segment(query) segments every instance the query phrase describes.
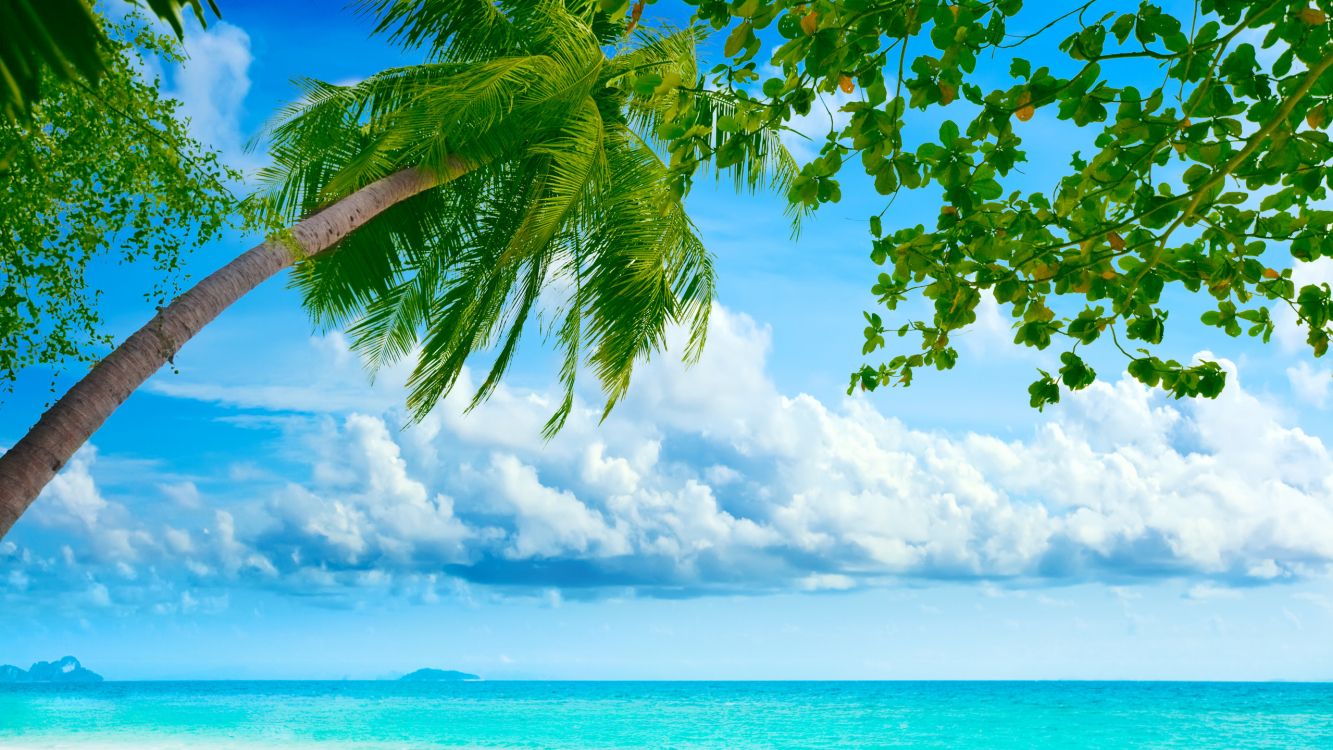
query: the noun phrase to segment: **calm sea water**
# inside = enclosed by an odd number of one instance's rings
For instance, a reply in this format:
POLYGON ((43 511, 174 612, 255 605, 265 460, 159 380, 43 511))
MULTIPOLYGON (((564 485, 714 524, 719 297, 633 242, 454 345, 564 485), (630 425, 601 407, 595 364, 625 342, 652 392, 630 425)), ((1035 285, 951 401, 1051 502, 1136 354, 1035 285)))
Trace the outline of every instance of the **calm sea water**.
POLYGON ((1333 684, 887 682, 883 683, 793 682, 491 682, 452 684, 414 684, 383 682, 176 682, 172 683, 106 683, 90 686, 0 686, 0 748, 33 748, 425 748, 1007 748, 1333 748, 1333 684))

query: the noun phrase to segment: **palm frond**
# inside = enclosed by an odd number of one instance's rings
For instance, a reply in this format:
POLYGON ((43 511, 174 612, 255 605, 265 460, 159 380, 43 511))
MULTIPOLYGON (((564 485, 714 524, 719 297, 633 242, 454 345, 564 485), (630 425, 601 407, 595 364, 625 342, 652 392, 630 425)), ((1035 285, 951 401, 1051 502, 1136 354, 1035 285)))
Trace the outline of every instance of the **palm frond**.
MULTIPOLYGON (((344 239, 335 251, 297 265, 293 284, 301 291, 305 305, 319 326, 329 329, 352 326, 354 347, 365 352, 373 370, 392 361, 403 345, 387 346, 383 339, 389 334, 363 322, 372 311, 382 317, 388 308, 412 304, 398 289, 411 274, 425 274, 425 281, 442 275, 473 240, 476 218, 474 202, 484 193, 491 176, 486 169, 462 177, 448 185, 428 190, 387 210, 344 239)), ((406 315, 411 306, 399 311, 399 315, 406 315)), ((411 320, 419 325, 420 317, 411 320)))
POLYGON ((270 186, 273 202, 284 215, 295 217, 310 212, 396 170, 411 166, 442 168, 450 154, 466 154, 475 162, 487 162, 513 150, 529 140, 533 131, 557 125, 563 98, 551 102, 548 97, 587 93, 577 84, 587 74, 571 74, 568 68, 545 56, 501 58, 471 65, 435 64, 387 71, 353 85, 341 86, 315 81, 300 82, 305 94, 301 101, 281 111, 267 132, 274 164, 260 172, 260 178, 270 186), (547 82, 541 87, 531 86, 533 78, 547 82))
POLYGON ((611 40, 608 33, 624 28, 602 10, 600 0, 361 0, 358 4, 361 10, 379 18, 374 32, 386 34, 391 41, 412 48, 424 48, 433 60, 449 62, 477 62, 500 56, 551 54, 558 48, 591 41, 596 48, 611 40))
POLYGON ((713 155, 710 162, 716 177, 731 176, 735 189, 753 192, 762 189, 783 193, 799 172, 799 166, 781 142, 782 127, 780 123, 761 121, 745 121, 739 118, 738 95, 722 90, 701 90, 688 92, 690 113, 689 124, 703 125, 711 129, 713 155))
POLYGON ((669 189, 667 166, 643 142, 621 128, 608 138, 608 158, 614 181, 597 208, 600 218, 584 238, 591 264, 583 280, 588 319, 585 336, 590 363, 605 392, 607 414, 627 391, 634 364, 663 348, 669 324, 686 324, 690 337, 685 358, 696 359, 703 347, 715 284, 713 262, 680 204, 669 189))
MULTIPOLYGON (((679 82, 679 86, 667 87, 646 94, 632 88, 625 102, 627 120, 638 134, 656 150, 665 151, 671 146, 670 137, 664 137, 664 125, 668 123, 686 129, 699 126, 710 134, 708 161, 716 178, 731 177, 735 190, 752 192, 762 189, 784 194, 799 172, 799 166, 782 143, 783 124, 759 120, 743 121, 740 116, 739 97, 732 92, 707 88, 706 82, 697 71, 696 45, 706 37, 706 30, 694 26, 681 29, 643 29, 636 33, 636 48, 616 57, 610 65, 612 78, 648 72, 679 82)), ((795 231, 807 210, 789 207, 795 231)))
POLYGON ((512 262, 515 257, 524 259, 528 267, 527 283, 519 295, 519 308, 503 346, 486 379, 473 397, 470 408, 475 407, 491 394, 510 364, 522 329, 547 280, 547 270, 552 262, 559 262, 565 243, 576 240, 576 235, 584 229, 578 220, 580 205, 592 200, 608 187, 609 171, 604 146, 604 125, 595 102, 588 98, 559 137, 535 146, 531 151, 534 157, 545 160, 547 164, 541 185, 541 193, 510 240, 500 260, 502 265, 512 262))
POLYGON ((358 5, 362 11, 377 16, 379 20, 374 32, 386 34, 390 40, 407 47, 424 47, 436 61, 469 62, 526 53, 525 38, 506 15, 502 6, 490 0, 362 0, 358 5))
POLYGON ((584 310, 584 297, 581 273, 582 255, 579 251, 579 239, 574 237, 574 251, 571 256, 571 265, 574 269, 573 288, 563 316, 563 321, 556 335, 556 344, 562 351, 559 379, 562 391, 561 402, 543 427, 543 437, 549 440, 562 429, 573 409, 578 370, 581 364, 584 310))
POLYGON ((682 325, 689 334, 683 357, 694 362, 704 346, 715 287, 714 265, 673 186, 661 125, 667 121, 700 124, 711 132, 714 172, 732 176, 738 189, 783 188, 797 171, 776 130, 763 123, 737 123, 737 100, 699 85, 695 48, 703 32, 693 28, 639 31, 627 49, 608 60, 605 34, 618 22, 602 12, 600 0, 367 0, 362 6, 380 15, 380 29, 404 43, 428 47, 433 63, 385 71, 352 86, 302 81, 302 99, 283 111, 268 131, 274 163, 264 174, 273 204, 290 217, 307 213, 400 168, 437 166, 464 157, 472 171, 382 212, 321 257, 299 264, 294 278, 317 325, 348 329, 353 348, 373 371, 411 357, 407 404, 412 420, 421 419, 451 391, 463 371, 482 351, 494 354, 470 406, 492 395, 513 362, 531 320, 552 311, 554 345, 561 351, 561 399, 543 432, 550 438, 571 414, 579 372, 587 367, 605 394, 604 415, 626 396, 634 368, 665 348, 670 328, 682 325), (681 83, 647 92, 626 82, 645 73, 681 83))

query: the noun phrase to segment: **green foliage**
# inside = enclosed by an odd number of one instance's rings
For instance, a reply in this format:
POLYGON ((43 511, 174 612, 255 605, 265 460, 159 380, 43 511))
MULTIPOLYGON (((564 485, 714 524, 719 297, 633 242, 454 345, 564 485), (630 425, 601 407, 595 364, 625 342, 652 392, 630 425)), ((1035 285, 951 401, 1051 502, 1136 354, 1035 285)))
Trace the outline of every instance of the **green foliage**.
POLYGON ((1029 392, 1035 408, 1058 400, 1061 388, 1084 389, 1097 376, 1074 351, 1104 339, 1125 355, 1130 375, 1177 397, 1218 395, 1225 373, 1214 363, 1183 364, 1152 354, 1165 336, 1169 308, 1197 296, 1213 307, 1201 320, 1233 336, 1271 337, 1273 304, 1294 309, 1317 357, 1327 352, 1333 303, 1327 286, 1294 287, 1290 266, 1333 254, 1328 238, 1333 213, 1322 206, 1331 182, 1328 102, 1333 93, 1333 33, 1324 0, 1198 0, 1179 18, 1152 2, 1088 2, 1073 6, 1038 3, 1022 15, 1022 0, 806 0, 691 0, 699 18, 728 33, 730 62, 714 70, 716 84, 735 90, 743 104, 737 118, 772 125, 809 111, 821 95, 841 89, 861 95, 843 108, 850 122, 830 132, 819 157, 803 167, 788 194, 792 203, 809 208, 840 199, 839 172, 858 161, 886 201, 885 213, 871 218, 872 260, 884 268, 872 290, 888 311, 927 302, 932 318, 889 327, 878 314, 867 314, 864 355, 886 348, 891 333, 916 339, 920 347, 854 373, 850 389, 909 383, 918 367, 952 368, 958 358, 950 339, 975 321, 977 308, 988 295, 1013 317, 1016 346, 1066 346, 1058 373, 1042 373, 1029 392), (1059 121, 1090 149, 1054 154, 1050 136, 1038 145, 1043 163, 1070 163, 1050 194, 1018 189, 1035 118, 1048 135, 1059 121), (895 223, 889 206, 901 190, 935 189, 943 200, 936 220, 929 224, 895 223), (904 144, 904 126, 910 110, 947 116, 934 140, 904 144), (761 82, 754 34, 762 32, 775 42, 770 61, 779 73, 761 82), (1055 68, 1013 56, 1006 70, 992 62, 1043 44, 1040 59, 1060 58, 1055 68), (762 97, 741 93, 757 85, 762 97))
POLYGON ((18 371, 30 365, 64 366, 73 361, 92 362, 109 340, 96 304, 101 292, 90 285, 86 272, 97 260, 148 263, 156 280, 144 296, 152 303, 164 304, 181 280, 181 258, 188 249, 215 239, 233 214, 234 201, 223 183, 240 177, 220 164, 217 155, 191 139, 176 115, 178 103, 163 96, 159 82, 143 79, 140 53, 179 61, 174 38, 154 33, 133 18, 111 31, 105 54, 107 66, 96 83, 47 77, 27 124, 0 121, 0 152, 8 165, 0 174, 0 335, 0 382, 11 388, 18 371))
MULTIPOLYGON (((68 82, 81 78, 93 82, 114 64, 115 49, 106 36, 89 0, 6 0, 0 7, 0 111, 10 122, 24 122, 30 117, 32 104, 38 99, 40 83, 44 74, 57 81, 68 82)), ((182 10, 188 5, 201 23, 205 24, 204 1, 216 16, 219 11, 212 0, 131 0, 131 2, 145 2, 156 15, 169 23, 178 37, 183 36, 182 10)))
POLYGON ((384 72, 348 87, 307 80, 302 100, 281 112, 270 132, 275 165, 262 175, 270 182, 269 203, 291 220, 408 166, 434 170, 444 183, 387 210, 327 253, 297 267, 297 283, 314 318, 325 327, 348 327, 355 348, 373 370, 406 357, 415 357, 407 405, 418 420, 452 389, 473 353, 489 349, 495 354, 471 401, 475 406, 498 386, 530 321, 548 315, 546 329, 561 351, 564 397, 547 426, 548 436, 560 428, 572 408, 576 375, 585 363, 600 381, 610 409, 624 395, 634 365, 662 348, 668 327, 677 322, 690 330, 686 359, 696 357, 703 346, 714 287, 713 262, 682 207, 683 186, 652 144, 726 131, 727 138, 702 138, 706 152, 691 162, 734 174, 740 186, 786 188, 796 170, 771 128, 734 121, 735 98, 702 89, 695 61, 696 30, 632 31, 623 14, 606 12, 599 1, 433 0, 411 3, 388 0, 364 4, 381 19, 379 29, 402 43, 426 48, 428 63, 384 72))

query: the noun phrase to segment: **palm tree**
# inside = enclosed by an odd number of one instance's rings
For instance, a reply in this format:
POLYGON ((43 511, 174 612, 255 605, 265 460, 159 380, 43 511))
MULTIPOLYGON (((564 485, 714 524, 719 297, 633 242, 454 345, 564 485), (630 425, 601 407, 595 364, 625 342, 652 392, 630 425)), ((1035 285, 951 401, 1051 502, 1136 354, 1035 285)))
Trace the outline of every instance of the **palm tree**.
POLYGON ((182 295, 107 356, 0 459, 0 538, 52 477, 118 406, 207 323, 256 285, 295 263, 295 282, 319 325, 345 327, 370 368, 415 356, 407 402, 414 419, 425 414, 449 391, 472 353, 491 348, 496 356, 472 403, 490 395, 510 363, 522 333, 537 308, 552 314, 551 333, 562 353, 563 400, 545 427, 548 437, 561 427, 572 406, 576 374, 585 363, 602 383, 608 411, 625 393, 634 364, 662 348, 668 325, 683 324, 690 331, 686 360, 697 357, 704 342, 714 285, 713 265, 682 205, 684 175, 662 163, 663 137, 698 136, 717 170, 731 172, 738 187, 783 186, 795 167, 770 126, 713 126, 732 112, 733 96, 699 86, 695 30, 629 32, 636 22, 602 12, 600 0, 368 0, 381 31, 400 44, 425 47, 430 57, 421 65, 389 70, 350 86, 305 82, 303 99, 281 112, 270 132, 274 165, 264 173, 272 209, 295 224, 235 259, 182 295))
MULTIPOLYGON (((14 122, 27 122, 32 106, 40 97, 39 87, 44 71, 57 80, 95 80, 105 72, 108 40, 90 0, 3 0, 0 4, 0 114, 14 122)), ((188 5, 201 25, 206 25, 205 3, 215 16, 220 14, 214 0, 130 0, 134 5, 146 3, 155 14, 170 25, 179 38, 184 34, 183 11, 188 5)))

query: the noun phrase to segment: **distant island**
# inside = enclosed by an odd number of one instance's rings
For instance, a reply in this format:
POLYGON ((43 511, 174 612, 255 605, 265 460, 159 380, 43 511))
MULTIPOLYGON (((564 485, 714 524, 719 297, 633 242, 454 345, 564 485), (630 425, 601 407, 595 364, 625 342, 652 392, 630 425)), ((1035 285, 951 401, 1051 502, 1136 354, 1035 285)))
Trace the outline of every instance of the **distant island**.
POLYGON ((458 671, 423 668, 403 676, 399 681, 414 682, 449 682, 476 681, 481 679, 476 675, 458 671))
POLYGON ((102 676, 82 667, 79 661, 70 655, 52 662, 41 661, 34 664, 27 671, 12 665, 0 665, 0 683, 95 683, 104 681, 102 676))

